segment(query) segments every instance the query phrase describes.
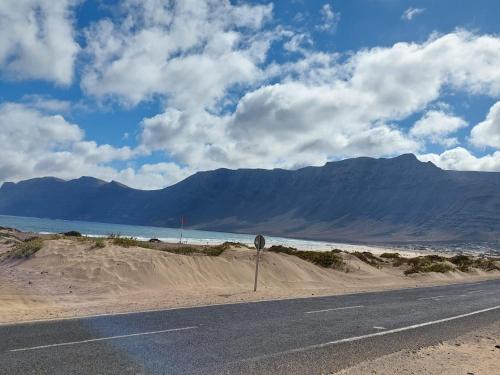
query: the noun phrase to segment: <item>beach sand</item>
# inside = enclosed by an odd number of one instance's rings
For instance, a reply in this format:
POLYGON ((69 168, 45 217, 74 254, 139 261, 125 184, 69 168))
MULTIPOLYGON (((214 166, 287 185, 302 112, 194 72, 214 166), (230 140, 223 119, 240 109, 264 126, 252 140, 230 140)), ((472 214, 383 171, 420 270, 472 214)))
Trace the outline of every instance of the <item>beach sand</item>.
MULTIPOLYGON (((320 267, 291 255, 263 252, 259 274, 259 290, 254 294, 253 289, 256 250, 233 247, 219 256, 191 255, 179 255, 157 250, 134 247, 126 248, 114 245, 108 240, 105 248, 94 248, 92 241, 67 238, 44 240, 43 248, 28 259, 0 262, 0 323, 134 311, 275 299, 332 295, 483 280, 500 277, 499 271, 449 272, 445 274, 432 273, 404 276, 402 268, 389 265, 379 268, 373 267, 346 253, 340 253, 347 264, 347 272, 320 267)), ((13 246, 5 240, 0 246, 0 256, 13 246)))

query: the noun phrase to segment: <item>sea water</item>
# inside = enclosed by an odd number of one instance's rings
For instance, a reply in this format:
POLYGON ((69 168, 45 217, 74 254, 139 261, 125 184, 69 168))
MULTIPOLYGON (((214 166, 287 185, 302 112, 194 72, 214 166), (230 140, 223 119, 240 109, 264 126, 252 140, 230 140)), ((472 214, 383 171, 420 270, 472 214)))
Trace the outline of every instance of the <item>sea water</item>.
MULTIPOLYGON (((112 234, 127 237, 134 237, 140 240, 147 240, 151 238, 157 238, 166 242, 180 242, 182 233, 182 243, 193 244, 208 244, 206 245, 219 244, 227 241, 234 242, 238 242, 253 246, 253 243, 255 235, 185 229, 160 227, 116 224, 95 222, 64 220, 28 217, 0 215, 0 226, 15 228, 21 231, 43 233, 62 233, 70 231, 77 231, 88 236, 108 236, 112 234)), ((336 247, 334 243, 267 236, 266 237, 266 246, 279 245, 288 246, 304 250, 330 250, 336 247)))

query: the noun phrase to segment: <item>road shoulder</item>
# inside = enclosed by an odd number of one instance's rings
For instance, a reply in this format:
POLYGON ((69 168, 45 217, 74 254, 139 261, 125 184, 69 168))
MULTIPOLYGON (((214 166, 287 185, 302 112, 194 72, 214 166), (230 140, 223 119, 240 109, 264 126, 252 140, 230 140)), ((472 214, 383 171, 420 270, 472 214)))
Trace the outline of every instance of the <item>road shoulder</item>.
POLYGON ((335 373, 335 375, 394 374, 406 375, 413 374, 442 374, 446 375, 467 374, 497 374, 500 368, 500 348, 495 347, 500 344, 500 320, 494 323, 451 340, 414 351, 404 350, 372 360, 361 363, 353 367, 335 373))

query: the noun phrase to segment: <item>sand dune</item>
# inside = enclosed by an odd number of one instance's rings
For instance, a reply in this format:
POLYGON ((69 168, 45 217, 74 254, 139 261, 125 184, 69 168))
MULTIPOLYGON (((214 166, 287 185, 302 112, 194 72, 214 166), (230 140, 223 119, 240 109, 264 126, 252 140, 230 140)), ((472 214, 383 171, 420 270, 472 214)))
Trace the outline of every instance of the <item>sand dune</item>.
POLYGON ((0 265, 0 322, 82 315, 217 303, 336 294, 435 284, 500 277, 500 272, 451 273, 404 276, 400 268, 389 266, 378 269, 363 262, 350 254, 342 253, 347 265, 347 272, 320 267, 291 255, 263 252, 259 277, 259 289, 257 293, 252 292, 255 263, 255 250, 233 247, 219 256, 189 255, 179 255, 157 250, 134 247, 126 248, 107 243, 106 248, 93 248, 92 242, 67 239, 45 240, 42 249, 27 260, 5 261, 0 265))

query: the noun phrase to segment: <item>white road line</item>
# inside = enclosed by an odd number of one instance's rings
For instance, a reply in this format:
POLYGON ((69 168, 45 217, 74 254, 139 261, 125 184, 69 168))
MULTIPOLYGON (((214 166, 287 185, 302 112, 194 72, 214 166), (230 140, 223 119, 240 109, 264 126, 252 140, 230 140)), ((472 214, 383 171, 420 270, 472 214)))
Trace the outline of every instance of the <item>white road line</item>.
POLYGON ((459 319, 495 310, 500 309, 500 305, 472 312, 441 319, 408 326, 385 331, 377 332, 369 334, 336 340, 324 343, 307 346, 275 353, 249 358, 239 362, 244 362, 255 361, 274 357, 282 355, 301 352, 335 345, 345 343, 353 342, 374 337, 382 336, 390 334, 402 332, 419 328, 436 324, 442 323, 459 319))
POLYGON ((321 313, 324 312, 341 310, 352 309, 361 308, 365 306, 363 305, 359 305, 355 306, 348 306, 344 307, 334 308, 319 310, 305 312, 305 314, 321 313))
POLYGON ((379 330, 384 330, 387 328, 380 326, 375 326, 372 328, 379 330))
POLYGON ((443 298, 446 296, 434 296, 432 297, 428 297, 418 298, 418 300, 433 300, 443 298))
POLYGON ((9 350, 9 352, 18 352, 36 350, 55 347, 76 345, 80 344, 96 342, 124 338, 140 336, 144 336, 164 333, 180 331, 196 329, 196 325, 191 327, 186 327, 154 331, 124 335, 114 336, 84 340, 71 342, 67 342, 54 344, 44 345, 32 347, 21 348, 9 350))
POLYGON ((483 290, 474 290, 467 292, 470 294, 475 293, 479 293, 485 291, 483 290))

